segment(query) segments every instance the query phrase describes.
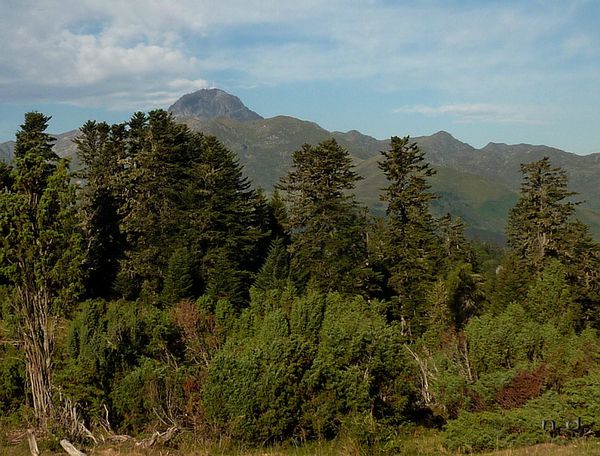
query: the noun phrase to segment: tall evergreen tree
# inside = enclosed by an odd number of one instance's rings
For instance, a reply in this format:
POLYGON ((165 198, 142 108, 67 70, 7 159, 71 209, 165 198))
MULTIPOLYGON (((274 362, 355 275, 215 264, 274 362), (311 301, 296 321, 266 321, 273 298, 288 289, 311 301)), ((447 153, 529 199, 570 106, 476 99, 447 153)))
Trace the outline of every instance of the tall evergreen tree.
MULTIPOLYGON (((510 256, 516 264, 511 269, 519 269, 521 278, 515 278, 512 282, 519 281, 521 286, 539 278, 549 266, 558 260, 565 268, 566 281, 579 312, 580 320, 577 324, 581 325, 585 322, 590 322, 596 326, 600 325, 600 320, 597 316, 597 307, 600 302, 600 246, 592 238, 587 227, 583 223, 572 219, 576 204, 568 199, 575 194, 567 189, 568 182, 566 172, 559 168, 553 168, 547 156, 537 162, 521 165, 521 170, 524 178, 518 203, 511 211, 507 229, 508 242, 510 249, 510 256)), ((505 283, 504 287, 496 286, 496 294, 515 286, 511 283, 505 283)))
MULTIPOLYGON (((169 291, 161 297, 180 295, 173 292, 174 269, 181 268, 182 251, 187 251, 185 268, 192 281, 185 286, 185 297, 208 290, 218 297, 228 297, 239 303, 243 300, 266 251, 266 244, 260 249, 260 241, 265 235, 266 200, 252 190, 232 152, 228 150, 215 138, 192 132, 184 125, 176 123, 167 111, 157 110, 148 114, 136 113, 126 125, 123 141, 113 141, 107 149, 117 148, 117 168, 112 177, 98 186, 110 194, 116 193, 118 232, 121 236, 122 254, 118 262, 117 287, 122 294, 134 297, 143 289, 158 297, 167 279, 169 291)), ((120 126, 112 126, 111 131, 121 132, 120 126)))
POLYGON ((388 275, 387 286, 400 299, 402 318, 410 321, 416 318, 424 301, 427 289, 434 279, 439 246, 435 231, 435 222, 429 211, 429 204, 436 196, 429 192, 429 185, 426 180, 433 175, 434 171, 424 159, 424 154, 415 143, 408 137, 401 138, 393 136, 390 141, 390 150, 382 152, 384 159, 379 165, 390 183, 381 196, 381 200, 388 203, 386 213, 388 217, 383 251, 377 252, 378 260, 384 263, 388 275))
POLYGON ((193 249, 201 259, 200 270, 206 289, 220 297, 228 298, 239 304, 246 300, 248 290, 266 254, 266 246, 263 242, 266 235, 264 223, 265 211, 265 199, 252 189, 235 155, 214 137, 197 135, 197 139, 203 148, 200 160, 191 171, 190 190, 197 198, 191 209, 190 216, 192 221, 190 237, 193 241, 193 249))
POLYGON ((257 276, 254 285, 257 289, 265 291, 273 289, 283 290, 287 286, 289 279, 289 256, 283 238, 276 238, 271 244, 268 255, 257 276))
POLYGON ((120 274, 131 283, 137 283, 156 293, 160 290, 172 249, 178 246, 173 245, 173 234, 177 232, 178 214, 178 206, 175 202, 180 196, 186 181, 185 177, 187 161, 187 147, 190 134, 184 125, 176 124, 165 110, 151 111, 147 116, 137 112, 130 121, 127 142, 126 165, 120 178, 124 193, 123 202, 120 208, 121 222, 121 229, 126 239, 127 247, 121 266, 120 274))
POLYGON ((0 244, 0 273, 10 284, 12 295, 10 303, 25 352, 27 376, 36 417, 43 428, 53 416, 52 391, 53 354, 55 333, 59 317, 80 291, 81 277, 81 265, 83 260, 82 239, 75 210, 75 191, 71 184, 66 160, 58 160, 52 149, 53 140, 45 131, 50 118, 38 112, 32 112, 25 115, 25 121, 17 135, 15 151, 15 167, 12 174, 13 185, 0 193, 0 231, 3 235, 0 244))
POLYGON ((567 189, 567 176, 565 171, 559 168, 553 168, 547 156, 536 162, 520 165, 524 180, 521 186, 520 199, 510 213, 507 231, 508 245, 520 260, 524 262, 531 271, 538 271, 542 269, 546 258, 560 258, 566 240, 568 222, 574 211, 575 204, 566 199, 575 194, 567 189))
POLYGON ((11 167, 8 163, 0 162, 0 190, 4 190, 10 188, 12 185, 11 167))
POLYGON ((470 242, 465 238, 465 225, 461 219, 452 217, 449 213, 437 220, 437 232, 441 245, 441 253, 442 257, 441 262, 446 270, 452 269, 456 265, 460 263, 470 264, 476 267, 477 259, 474 249, 470 242))
POLYGON ((86 240, 86 292, 93 297, 109 297, 118 271, 118 263, 123 254, 124 240, 120 230, 120 217, 118 213, 122 201, 117 177, 122 171, 127 132, 124 124, 110 126, 104 122, 87 121, 80 129, 81 134, 74 141, 78 149, 78 155, 84 167, 78 174, 84 181, 81 191, 81 212, 86 240))
POLYGON ((367 289, 373 272, 367 264, 366 237, 366 213, 358 204, 353 195, 349 193, 360 178, 353 169, 352 161, 347 151, 332 139, 321 143, 317 146, 305 145, 293 154, 293 168, 282 180, 279 188, 285 192, 284 197, 289 206, 287 221, 287 227, 291 237, 291 271, 294 278, 303 286, 308 284, 312 287, 322 291, 331 290, 354 292, 367 289))

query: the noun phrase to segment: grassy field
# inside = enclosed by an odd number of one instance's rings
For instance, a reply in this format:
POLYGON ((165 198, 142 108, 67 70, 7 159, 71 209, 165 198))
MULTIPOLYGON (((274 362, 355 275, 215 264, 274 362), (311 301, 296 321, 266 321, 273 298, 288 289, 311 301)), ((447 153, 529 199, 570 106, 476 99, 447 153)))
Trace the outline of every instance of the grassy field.
MULTIPOLYGON (((254 449, 239 448, 229 443, 207 445, 190 443, 182 445, 179 449, 167 448, 157 448, 149 450, 142 450, 131 446, 127 447, 101 446, 85 453, 91 456, 213 456, 321 456, 406 455, 443 455, 452 456, 460 454, 447 451, 443 448, 440 436, 437 432, 426 431, 416 433, 400 441, 396 448, 387 451, 361 448, 352 439, 342 439, 326 442, 313 442, 297 446, 291 445, 254 449)), ((569 441, 564 444, 544 444, 528 447, 479 454, 486 456, 583 456, 600 455, 600 440, 594 439, 569 441)), ((31 456, 26 441, 13 445, 0 445, 0 455, 5 456, 31 456)), ((42 442, 40 446, 41 456, 55 456, 67 454, 55 443, 52 445, 42 442)))

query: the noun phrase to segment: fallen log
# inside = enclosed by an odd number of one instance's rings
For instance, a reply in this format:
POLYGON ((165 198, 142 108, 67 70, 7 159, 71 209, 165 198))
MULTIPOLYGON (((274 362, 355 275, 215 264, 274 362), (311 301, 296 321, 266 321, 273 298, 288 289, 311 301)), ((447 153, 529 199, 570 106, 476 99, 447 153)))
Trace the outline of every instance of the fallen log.
POLYGON ((64 439, 60 441, 60 444, 67 453, 71 456, 86 456, 86 454, 80 451, 71 444, 68 440, 64 439))

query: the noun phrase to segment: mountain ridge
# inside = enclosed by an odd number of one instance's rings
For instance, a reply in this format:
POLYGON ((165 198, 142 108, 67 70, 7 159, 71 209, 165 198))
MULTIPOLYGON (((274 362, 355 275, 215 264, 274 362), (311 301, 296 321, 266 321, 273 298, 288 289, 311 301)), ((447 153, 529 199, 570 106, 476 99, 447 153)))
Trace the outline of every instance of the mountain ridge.
MULTIPOLYGON (((520 164, 538 160, 544 156, 549 156, 554 166, 559 166, 567 172, 570 188, 580 194, 578 200, 584 200, 577 214, 590 225, 595 237, 600 240, 600 153, 580 156, 550 146, 523 144, 511 145, 491 142, 479 149, 459 140, 447 131, 442 130, 431 135, 412 138, 425 153, 425 157, 439 173, 431 179, 432 189, 441 197, 432 204, 437 214, 448 212, 461 216, 469 225, 470 235, 497 242, 502 239, 509 209, 516 203, 521 182, 520 164)), ((200 117, 180 116, 173 107, 191 94, 184 95, 169 108, 178 121, 186 124, 192 130, 215 136, 236 154, 246 173, 255 186, 270 191, 281 176, 288 171, 292 163, 292 153, 306 143, 314 144, 333 138, 350 152, 358 173, 365 178, 355 187, 358 199, 368 205, 374 213, 383 214, 385 209, 378 198, 379 192, 387 184, 378 166, 382 151, 389 149, 389 139, 381 140, 354 130, 344 132, 327 130, 314 122, 283 115, 264 118, 245 107, 238 98, 217 89, 210 89, 213 102, 219 99, 225 100, 226 106, 199 107, 200 117), (239 105, 257 116, 237 115, 239 105)), ((75 130, 58 135, 55 149, 60 156, 72 157, 74 167, 79 166, 76 148, 71 140, 78 134, 75 130)), ((0 143, 0 156, 10 156, 12 143, 0 143)), ((197 93, 207 95, 206 89, 197 93)))

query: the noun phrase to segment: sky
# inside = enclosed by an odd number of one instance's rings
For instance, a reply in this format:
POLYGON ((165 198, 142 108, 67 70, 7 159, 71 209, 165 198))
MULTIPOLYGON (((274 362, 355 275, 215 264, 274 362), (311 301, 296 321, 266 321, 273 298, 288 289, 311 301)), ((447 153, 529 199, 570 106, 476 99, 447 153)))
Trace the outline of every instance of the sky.
POLYGON ((53 117, 49 130, 57 133, 78 128, 88 119, 122 122, 136 111, 167 107, 182 95, 201 88, 218 87, 239 97, 249 108, 266 117, 283 114, 314 121, 329 130, 357 130, 381 139, 396 135, 424 136, 442 130, 478 148, 489 142, 543 144, 582 154, 600 151, 600 1, 507 1, 281 0, 0 0, 0 142, 13 139, 26 111, 37 110, 53 117))

